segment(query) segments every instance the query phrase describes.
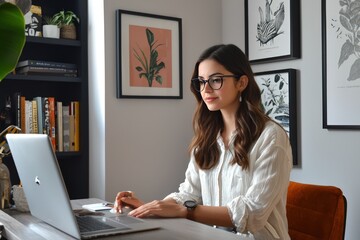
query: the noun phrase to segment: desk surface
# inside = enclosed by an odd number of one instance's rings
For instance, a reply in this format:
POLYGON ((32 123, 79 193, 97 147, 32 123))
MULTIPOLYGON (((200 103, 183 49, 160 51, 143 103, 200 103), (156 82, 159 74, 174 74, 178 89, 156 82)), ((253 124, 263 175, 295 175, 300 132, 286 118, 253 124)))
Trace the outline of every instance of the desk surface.
MULTIPOLYGON (((131 240, 170 240, 182 240, 187 239, 198 240, 225 239, 230 240, 235 239, 239 240, 239 236, 232 233, 192 221, 185 219, 180 219, 176 218, 166 219, 146 219, 149 221, 154 221, 162 227, 159 229, 142 232, 125 234, 103 238, 102 239, 110 240, 114 239, 131 240)), ((30 240, 35 239, 39 240, 44 239, 49 239, 54 240, 58 239, 65 240, 74 238, 56 229, 27 213, 22 213, 11 209, 0 211, 0 220, 5 226, 4 235, 8 240, 17 239, 25 239, 30 240)), ((74 209, 79 209, 84 204, 96 203, 102 200, 92 198, 90 199, 72 200, 71 202, 74 209)))

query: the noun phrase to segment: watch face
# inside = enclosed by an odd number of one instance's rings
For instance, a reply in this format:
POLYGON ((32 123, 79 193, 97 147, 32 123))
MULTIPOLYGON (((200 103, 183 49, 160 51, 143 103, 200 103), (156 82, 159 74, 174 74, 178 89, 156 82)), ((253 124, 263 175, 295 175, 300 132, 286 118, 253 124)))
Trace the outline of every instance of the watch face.
POLYGON ((196 207, 197 205, 197 203, 195 201, 189 200, 184 202, 184 206, 190 209, 192 209, 196 207))

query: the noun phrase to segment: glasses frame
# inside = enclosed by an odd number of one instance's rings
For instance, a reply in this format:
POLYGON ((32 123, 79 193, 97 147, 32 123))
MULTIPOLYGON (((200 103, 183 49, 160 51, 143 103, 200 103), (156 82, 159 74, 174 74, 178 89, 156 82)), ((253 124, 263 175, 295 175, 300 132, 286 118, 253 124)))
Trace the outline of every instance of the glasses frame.
POLYGON ((200 79, 199 77, 191 79, 191 81, 194 85, 194 89, 198 92, 202 92, 205 88, 206 83, 208 83, 209 87, 213 90, 220 90, 223 85, 224 78, 231 77, 236 78, 240 78, 240 76, 238 75, 215 75, 210 77, 206 80, 204 79, 200 79), (219 88, 213 88, 209 81, 215 77, 219 77, 221 80, 221 84, 219 88), (204 84, 202 88, 200 88, 200 83, 202 83, 204 84), (195 84, 199 84, 199 89, 197 89, 195 84))

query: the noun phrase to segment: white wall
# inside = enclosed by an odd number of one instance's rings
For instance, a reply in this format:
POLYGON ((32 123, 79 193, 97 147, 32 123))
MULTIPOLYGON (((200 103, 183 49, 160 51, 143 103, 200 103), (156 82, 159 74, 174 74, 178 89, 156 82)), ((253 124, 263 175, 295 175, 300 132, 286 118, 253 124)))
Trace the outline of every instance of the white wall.
POLYGON ((111 201, 119 190, 133 190, 144 200, 162 199, 166 194, 177 190, 179 185, 184 179, 184 173, 189 159, 187 151, 192 135, 192 116, 196 102, 189 89, 189 80, 191 76, 194 63, 201 52, 208 46, 221 42, 222 38, 221 25, 221 1, 215 0, 166 0, 154 0, 150 1, 136 0, 106 0, 101 3, 89 2, 90 23, 89 28, 90 34, 89 55, 93 58, 101 57, 90 61, 90 130, 91 134, 90 159, 90 195, 111 201), (183 99, 179 100, 160 99, 116 99, 116 70, 115 9, 121 9, 182 18, 183 90, 183 99), (105 71, 99 74, 97 69, 99 61, 101 67, 102 53, 105 57, 105 71), (101 29, 105 24, 104 41, 98 35, 102 35, 101 29), (92 105, 92 103, 104 100, 104 105, 92 105), (101 53, 101 44, 106 46, 101 53), (100 21, 104 17, 104 24, 100 21))
MULTIPOLYGON (((322 128, 322 54, 321 23, 321 0, 315 1, 301 1, 301 59, 274 63, 253 65, 254 72, 291 68, 299 69, 299 73, 297 77, 298 85, 298 143, 299 159, 301 166, 293 169, 291 179, 295 181, 325 185, 335 185, 342 189, 348 200, 346 239, 352 240, 359 239, 360 231, 358 225, 360 221, 360 190, 357 183, 360 182, 360 176, 359 172, 360 166, 360 131, 327 130, 322 128)), ((244 19, 244 0, 223 0, 224 17, 223 28, 223 42, 235 42, 245 50, 244 19), (228 13, 236 11, 233 9, 238 9, 240 14, 228 13), (241 28, 241 34, 239 34, 238 28, 241 28)), ((354 109, 354 114, 358 114, 359 109, 354 109)))
MULTIPOLYGON (((193 97, 188 88, 188 80, 192 72, 193 64, 202 50, 209 46, 220 42, 236 44, 243 49, 245 45, 244 24, 244 0, 153 0, 149 1, 139 0, 103 0, 104 5, 105 69, 102 74, 96 70, 102 60, 101 39, 95 40, 95 34, 91 34, 89 53, 90 58, 101 56, 98 60, 90 59, 90 103, 104 100, 104 104, 90 106, 91 166, 91 195, 112 201, 116 191, 132 189, 144 200, 161 198, 166 194, 177 189, 178 185, 184 178, 184 172, 188 160, 187 147, 192 135, 191 122, 194 105, 193 97), (129 10, 178 17, 183 19, 183 66, 184 100, 167 100, 115 99, 115 10, 119 8, 129 10)), ((322 81, 321 0, 315 1, 301 1, 301 59, 281 62, 253 65, 254 72, 290 68, 298 69, 298 148, 300 165, 292 171, 291 179, 295 181, 338 186, 343 190, 348 200, 348 209, 346 239, 358 239, 360 230, 357 226, 360 221, 360 191, 356 185, 360 180, 359 168, 360 170, 360 131, 331 131, 322 129, 322 81)), ((93 15, 102 18, 101 6, 94 6, 91 0, 93 15)), ((98 20, 90 21, 89 31, 98 32, 98 20)))
POLYGON ((89 154, 90 158, 89 165, 89 174, 90 196, 98 197, 104 200, 105 196, 105 173, 105 142, 105 89, 105 45, 104 41, 105 37, 104 30, 104 5, 103 1, 89 1, 89 16, 98 16, 96 17, 89 17, 88 36, 89 76, 89 123, 90 129, 89 138, 89 154))

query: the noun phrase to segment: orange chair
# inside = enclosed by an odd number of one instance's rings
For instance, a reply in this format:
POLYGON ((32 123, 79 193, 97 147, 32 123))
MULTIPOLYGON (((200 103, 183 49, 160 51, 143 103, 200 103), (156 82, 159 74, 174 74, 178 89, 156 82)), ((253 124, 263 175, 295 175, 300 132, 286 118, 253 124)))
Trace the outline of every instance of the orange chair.
POLYGON ((288 220, 289 234, 292 240, 339 240, 344 239, 346 222, 347 201, 340 188, 332 186, 323 186, 300 183, 291 181, 288 188, 287 203, 287 216, 288 220))

